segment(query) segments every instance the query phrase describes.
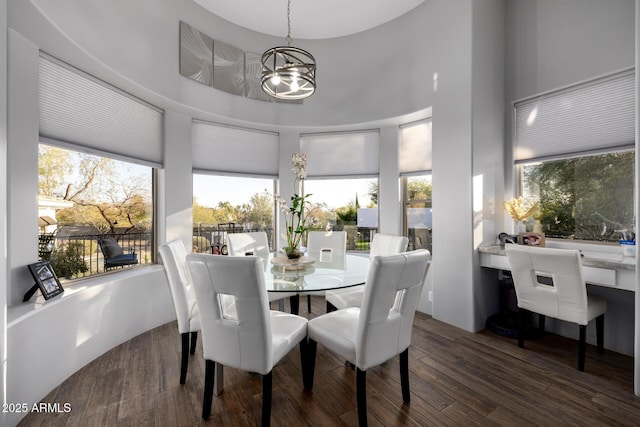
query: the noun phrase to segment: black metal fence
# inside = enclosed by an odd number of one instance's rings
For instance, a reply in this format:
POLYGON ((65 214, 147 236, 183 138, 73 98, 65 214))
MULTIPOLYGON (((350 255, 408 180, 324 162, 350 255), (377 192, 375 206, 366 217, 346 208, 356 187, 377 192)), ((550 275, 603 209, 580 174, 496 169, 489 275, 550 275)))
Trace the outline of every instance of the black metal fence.
POLYGON ((123 234, 101 234, 66 236, 56 236, 49 234, 40 234, 39 239, 39 259, 50 261, 54 270, 59 276, 69 278, 80 278, 118 269, 135 267, 135 266, 154 262, 154 252, 151 232, 138 232, 123 234), (106 237, 113 237, 124 254, 136 253, 138 262, 122 266, 105 268, 105 258, 98 241, 106 237))
MULTIPOLYGON (((211 225, 194 224, 193 233, 193 252, 208 253, 218 253, 223 246, 227 244, 227 235, 230 233, 266 231, 271 250, 275 250, 276 244, 274 228, 247 228, 240 224, 232 223, 225 224, 211 225)), ((338 224, 332 228, 337 231, 347 231, 347 250, 368 252, 372 237, 377 232, 377 228, 372 228, 358 227, 354 224, 338 224)), ((325 228, 317 228, 316 231, 321 231, 325 228)))

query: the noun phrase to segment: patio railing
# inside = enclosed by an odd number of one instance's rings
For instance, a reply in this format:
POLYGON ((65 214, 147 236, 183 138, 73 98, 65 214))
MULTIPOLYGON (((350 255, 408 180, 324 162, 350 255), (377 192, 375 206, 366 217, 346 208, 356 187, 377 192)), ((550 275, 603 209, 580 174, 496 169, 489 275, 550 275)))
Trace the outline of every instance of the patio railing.
POLYGON ((50 260, 55 251, 62 251, 71 244, 75 246, 83 261, 87 268, 87 272, 79 272, 73 275, 72 278, 78 278, 85 277, 105 272, 104 261, 104 257, 98 243, 98 239, 108 236, 114 237, 125 253, 135 252, 137 254, 138 264, 122 267, 110 268, 106 271, 114 271, 121 268, 131 268, 137 265, 142 265, 152 263, 154 259, 152 236, 150 232, 141 232, 137 233, 117 234, 116 235, 106 234, 81 235, 71 236, 55 236, 51 239, 46 237, 48 235, 39 235, 40 242, 49 240, 53 243, 45 246, 39 250, 39 255, 41 260, 50 260))

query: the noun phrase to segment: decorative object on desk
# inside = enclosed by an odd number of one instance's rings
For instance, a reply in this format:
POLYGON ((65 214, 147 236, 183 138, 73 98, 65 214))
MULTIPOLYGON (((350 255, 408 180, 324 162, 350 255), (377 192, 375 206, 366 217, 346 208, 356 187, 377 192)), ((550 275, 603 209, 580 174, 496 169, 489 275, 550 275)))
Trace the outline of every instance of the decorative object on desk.
POLYGON ((545 237, 544 233, 524 232, 526 233, 520 233, 518 239, 518 243, 522 245, 545 247, 545 237))
POLYGON ((525 199, 521 196, 517 198, 512 198, 504 202, 504 207, 507 212, 516 222, 515 233, 518 234, 526 232, 526 228, 524 221, 539 211, 540 207, 539 201, 534 201, 525 199))
POLYGON ((281 195, 277 194, 275 196, 277 202, 283 214, 285 221, 285 232, 282 236, 286 243, 284 250, 289 259, 298 259, 304 255, 300 249, 303 236, 309 229, 309 223, 306 217, 307 209, 310 204, 308 199, 310 194, 303 194, 303 183, 306 176, 306 162, 307 158, 305 153, 296 153, 292 155, 293 171, 295 175, 294 186, 294 193, 291 198, 291 203, 289 207, 281 195))
POLYGON ((619 242, 622 250, 623 256, 630 257, 635 257, 636 253, 636 244, 635 240, 620 240, 619 242))
POLYGON ((23 302, 28 301, 39 288, 46 301, 49 299, 64 292, 64 291, 49 261, 41 261, 36 263, 28 265, 29 270, 36 282, 24 295, 23 302))

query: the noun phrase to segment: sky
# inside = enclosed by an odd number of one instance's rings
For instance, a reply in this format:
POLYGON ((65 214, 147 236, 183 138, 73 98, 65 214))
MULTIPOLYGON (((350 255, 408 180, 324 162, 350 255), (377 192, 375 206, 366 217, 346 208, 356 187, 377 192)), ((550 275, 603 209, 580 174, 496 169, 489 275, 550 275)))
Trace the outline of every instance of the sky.
MULTIPOLYGON (((193 174, 194 195, 200 205, 211 207, 217 206, 219 202, 229 201, 233 206, 240 205, 247 202, 253 194, 266 191, 273 192, 273 181, 269 179, 231 177, 193 174)), ((368 195, 370 179, 351 179, 347 180, 305 180, 305 192, 312 194, 311 200, 318 203, 325 201, 333 209, 344 206, 355 200, 357 194, 360 207, 365 207, 371 202, 368 195)))

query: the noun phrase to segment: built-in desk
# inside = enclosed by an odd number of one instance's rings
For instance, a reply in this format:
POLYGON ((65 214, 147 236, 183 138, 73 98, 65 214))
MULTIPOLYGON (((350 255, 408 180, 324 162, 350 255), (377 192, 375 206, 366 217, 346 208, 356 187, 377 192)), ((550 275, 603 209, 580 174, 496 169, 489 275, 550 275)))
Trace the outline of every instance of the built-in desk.
MULTIPOLYGON (((583 271, 585 281, 590 284, 631 291, 635 291, 635 274, 636 266, 635 257, 624 257, 622 254, 590 251, 582 251, 583 271)), ((487 246, 479 247, 480 259, 480 266, 502 270, 510 270, 510 268, 504 247, 497 245, 487 246)))
MULTIPOLYGON (((608 305, 616 308, 606 315, 610 320, 613 316, 613 322, 605 322, 605 339, 614 345, 614 351, 618 351, 615 347, 633 337, 635 347, 623 352, 623 354, 634 354, 634 394, 640 397, 640 341, 640 301, 637 295, 630 299, 625 294, 636 291, 636 257, 625 257, 614 248, 608 247, 599 252, 597 246, 585 244, 582 253, 584 279, 588 284, 597 286, 591 289, 600 296, 607 298, 608 305), (604 288, 624 290, 624 293, 608 291, 604 288), (631 300, 631 308, 627 305, 631 300), (633 300, 637 301, 634 307, 633 300)), ((499 270, 510 270, 504 247, 497 245, 478 247, 481 266, 499 270)))

